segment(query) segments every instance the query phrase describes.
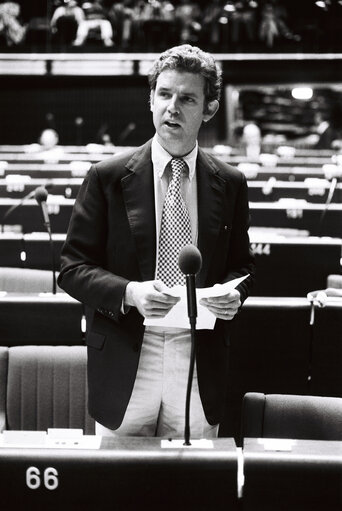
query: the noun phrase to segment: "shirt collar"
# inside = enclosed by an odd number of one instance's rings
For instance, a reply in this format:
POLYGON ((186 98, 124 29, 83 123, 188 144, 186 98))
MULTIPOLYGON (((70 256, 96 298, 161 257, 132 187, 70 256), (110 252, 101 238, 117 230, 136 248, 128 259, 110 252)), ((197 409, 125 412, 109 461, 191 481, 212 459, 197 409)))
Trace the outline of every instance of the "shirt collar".
MULTIPOLYGON (((152 142, 151 149, 151 156, 154 170, 157 174, 160 179, 162 178, 164 171, 166 167, 173 157, 162 147, 154 135, 152 142)), ((198 152, 198 141, 192 151, 182 158, 187 164, 189 169, 189 180, 191 181, 194 176, 196 168, 196 163, 198 152)))

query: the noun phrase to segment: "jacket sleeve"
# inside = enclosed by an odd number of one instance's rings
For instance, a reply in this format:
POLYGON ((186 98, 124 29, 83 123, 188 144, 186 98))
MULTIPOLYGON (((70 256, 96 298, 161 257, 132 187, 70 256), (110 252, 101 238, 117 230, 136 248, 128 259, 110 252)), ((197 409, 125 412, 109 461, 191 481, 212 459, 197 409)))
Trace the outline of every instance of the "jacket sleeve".
POLYGON ((114 320, 119 320, 121 313, 121 305, 128 280, 112 273, 106 269, 106 252, 108 220, 106 199, 96 167, 92 165, 79 191, 73 210, 70 221, 66 240, 62 249, 61 258, 61 269, 58 279, 59 286, 76 299, 114 320))

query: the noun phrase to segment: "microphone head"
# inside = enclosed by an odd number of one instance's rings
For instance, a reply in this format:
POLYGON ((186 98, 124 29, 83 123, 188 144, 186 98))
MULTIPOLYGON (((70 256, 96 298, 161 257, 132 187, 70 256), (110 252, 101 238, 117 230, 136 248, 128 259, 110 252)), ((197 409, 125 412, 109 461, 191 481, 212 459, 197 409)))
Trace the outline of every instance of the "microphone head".
POLYGON ((34 194, 36 201, 40 204, 46 201, 48 196, 48 193, 45 187, 41 186, 37 188, 36 189, 34 194))
POLYGON ((183 274, 188 275, 193 275, 197 274, 200 270, 202 265, 202 259, 201 254, 197 247, 191 244, 190 244, 183 247, 180 252, 178 261, 179 267, 183 274))

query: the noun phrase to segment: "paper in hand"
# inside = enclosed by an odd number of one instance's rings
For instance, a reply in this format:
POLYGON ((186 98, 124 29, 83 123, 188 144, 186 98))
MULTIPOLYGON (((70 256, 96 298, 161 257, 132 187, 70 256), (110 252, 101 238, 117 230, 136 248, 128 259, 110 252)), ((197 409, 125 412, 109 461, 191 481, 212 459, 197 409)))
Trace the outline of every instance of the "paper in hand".
MULTIPOLYGON (((249 274, 222 284, 216 284, 212 287, 196 289, 197 315, 196 329, 213 329, 215 325, 216 319, 215 315, 198 302, 203 298, 216 297, 225 295, 234 289, 244 280, 249 276, 249 274)), ((190 328, 187 307, 187 302, 186 287, 178 285, 167 290, 167 294, 182 298, 174 306, 164 318, 145 318, 144 323, 145 326, 158 326, 168 328, 190 328)))

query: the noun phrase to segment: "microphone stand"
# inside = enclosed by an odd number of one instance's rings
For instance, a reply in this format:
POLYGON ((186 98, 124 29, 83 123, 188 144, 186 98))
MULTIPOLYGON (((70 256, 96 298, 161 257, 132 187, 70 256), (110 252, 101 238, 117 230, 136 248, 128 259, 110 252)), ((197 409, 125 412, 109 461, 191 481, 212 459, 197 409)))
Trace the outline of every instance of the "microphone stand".
POLYGON ((52 283, 52 293, 56 295, 56 268, 55 257, 54 246, 53 242, 51 229, 50 224, 50 222, 43 222, 46 229, 48 233, 49 239, 49 243, 51 255, 52 275, 53 282, 52 283))
POLYGON ((318 222, 318 236, 322 236, 322 230, 323 222, 327 213, 328 209, 330 205, 335 191, 337 186, 338 181, 336 177, 334 177, 331 182, 329 189, 328 196, 324 205, 324 208, 321 214, 320 218, 318 222))
POLYGON ((189 446, 191 445, 190 438, 190 404, 195 358, 196 329, 197 306, 196 303, 196 292, 194 280, 194 275, 186 275, 186 279, 187 295, 188 304, 191 304, 189 308, 189 318, 191 333, 191 349, 187 388, 186 394, 185 415, 184 445, 189 446))
POLYGON ((48 195, 46 188, 42 187, 38 187, 35 191, 35 198, 40 207, 43 218, 43 224, 47 231, 49 238, 49 243, 51 252, 52 266, 52 276, 53 280, 52 289, 53 294, 56 294, 56 273, 54 249, 52 236, 49 215, 46 202, 48 195))

